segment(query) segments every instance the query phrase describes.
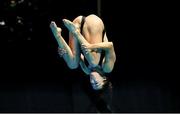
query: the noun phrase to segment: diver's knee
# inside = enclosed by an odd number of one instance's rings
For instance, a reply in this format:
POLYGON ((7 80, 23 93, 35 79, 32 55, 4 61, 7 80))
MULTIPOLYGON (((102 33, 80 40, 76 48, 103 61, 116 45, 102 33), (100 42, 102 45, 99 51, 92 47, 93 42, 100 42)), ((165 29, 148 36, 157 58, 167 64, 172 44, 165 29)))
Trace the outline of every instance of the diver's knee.
POLYGON ((90 66, 95 67, 99 66, 97 65, 99 64, 95 62, 91 62, 90 64, 89 62, 90 66))
POLYGON ((79 65, 74 63, 70 63, 68 64, 67 64, 70 69, 74 69, 78 68, 79 65))

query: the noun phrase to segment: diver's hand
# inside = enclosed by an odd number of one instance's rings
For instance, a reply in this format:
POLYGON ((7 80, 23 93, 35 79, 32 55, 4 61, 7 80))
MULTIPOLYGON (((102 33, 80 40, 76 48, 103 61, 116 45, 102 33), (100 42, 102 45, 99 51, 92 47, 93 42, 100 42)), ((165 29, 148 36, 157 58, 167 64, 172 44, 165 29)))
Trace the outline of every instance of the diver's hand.
POLYGON ((93 51, 90 49, 90 44, 81 44, 81 50, 86 54, 90 53, 91 52, 93 51))

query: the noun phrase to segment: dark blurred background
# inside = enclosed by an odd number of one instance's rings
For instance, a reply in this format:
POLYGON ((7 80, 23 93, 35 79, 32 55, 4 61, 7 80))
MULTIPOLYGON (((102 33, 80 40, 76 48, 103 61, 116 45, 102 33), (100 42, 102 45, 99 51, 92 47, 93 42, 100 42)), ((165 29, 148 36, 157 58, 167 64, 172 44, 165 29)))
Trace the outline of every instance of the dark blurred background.
POLYGON ((86 94, 82 91, 83 73, 79 68, 75 70, 70 70, 67 66, 63 59, 58 56, 57 51, 57 44, 50 30, 49 25, 51 21, 55 21, 62 29, 62 34, 67 42, 68 40, 68 32, 62 23, 62 19, 65 18, 72 20, 77 16, 82 15, 86 16, 90 14, 95 14, 101 17, 106 27, 108 37, 110 41, 113 41, 117 57, 117 59, 114 70, 110 75, 110 79, 113 84, 113 112, 180 112, 180 97, 178 80, 175 74, 172 73, 167 57, 164 53, 170 44, 165 45, 163 41, 168 37, 168 33, 165 30, 167 26, 167 20, 168 6, 165 7, 163 3, 151 2, 129 2, 101 0, 46 0, 0 0, 0 23, 1 41, 7 41, 7 47, 5 47, 1 54, 1 70, 2 70, 0 78, 0 112, 93 112, 94 108, 91 103, 86 94))

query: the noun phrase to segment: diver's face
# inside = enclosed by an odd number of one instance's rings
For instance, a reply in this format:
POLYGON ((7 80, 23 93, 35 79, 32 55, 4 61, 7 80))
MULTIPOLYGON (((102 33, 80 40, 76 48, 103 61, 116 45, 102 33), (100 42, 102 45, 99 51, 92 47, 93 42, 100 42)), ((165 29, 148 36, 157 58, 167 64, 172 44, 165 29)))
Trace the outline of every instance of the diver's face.
POLYGON ((96 72, 92 72, 90 75, 90 81, 93 88, 93 89, 98 90, 102 89, 104 84, 104 79, 100 74, 96 72))

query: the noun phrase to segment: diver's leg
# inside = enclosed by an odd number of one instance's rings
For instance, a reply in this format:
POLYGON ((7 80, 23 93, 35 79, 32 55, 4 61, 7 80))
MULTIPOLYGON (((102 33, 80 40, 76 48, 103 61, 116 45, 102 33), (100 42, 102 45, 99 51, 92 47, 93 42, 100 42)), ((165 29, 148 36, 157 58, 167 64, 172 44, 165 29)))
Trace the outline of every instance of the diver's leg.
POLYGON ((67 64, 69 68, 74 69, 78 67, 80 58, 80 52, 77 40, 76 39, 73 43, 75 44, 72 44, 76 47, 73 48, 74 50, 71 49, 63 38, 61 34, 61 28, 57 27, 58 26, 54 23, 56 22, 51 22, 50 27, 58 44, 59 48, 58 49, 60 56, 62 56, 65 61, 67 64))
POLYGON ((89 50, 88 49, 93 51, 94 50, 104 50, 105 52, 105 56, 103 60, 102 65, 103 71, 107 73, 111 72, 114 66, 114 64, 116 60, 116 55, 114 49, 113 43, 111 42, 101 42, 103 43, 99 43, 87 45, 83 45, 83 49, 85 50, 89 50))
MULTIPOLYGON (((89 43, 82 35, 75 25, 75 24, 70 21, 66 19, 63 19, 64 24, 73 35, 78 41, 79 41, 80 45, 85 44, 85 45, 89 45, 89 43)), ((82 50, 83 53, 89 64, 93 67, 97 66, 98 64, 97 60, 90 51, 91 50, 82 50)))

